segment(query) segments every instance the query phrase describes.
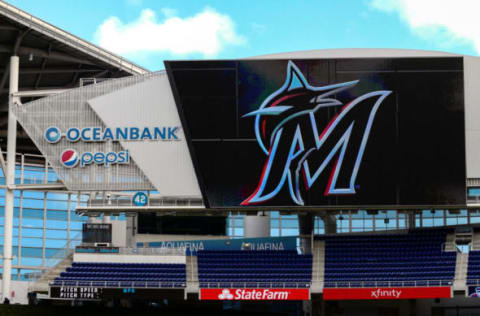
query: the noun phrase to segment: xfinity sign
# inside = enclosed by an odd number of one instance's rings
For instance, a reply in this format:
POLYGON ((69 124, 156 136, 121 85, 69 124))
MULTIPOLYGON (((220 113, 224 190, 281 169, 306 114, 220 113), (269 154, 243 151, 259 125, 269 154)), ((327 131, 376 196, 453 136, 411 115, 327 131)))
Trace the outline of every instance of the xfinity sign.
MULTIPOLYGON (((180 140, 177 134, 179 130, 179 126, 147 127, 120 127, 114 128, 88 127, 80 128, 74 127, 70 128, 63 133, 57 126, 50 126, 45 130, 44 137, 46 141, 52 144, 58 143, 63 137, 69 142, 74 143, 79 141, 90 142, 121 141, 176 141, 180 140)), ((75 149, 70 148, 63 151, 60 156, 60 163, 66 168, 73 168, 77 166, 83 167, 94 164, 102 165, 106 167, 116 164, 130 164, 130 154, 128 150, 116 152, 112 151, 102 152, 103 151, 78 153, 75 149)))

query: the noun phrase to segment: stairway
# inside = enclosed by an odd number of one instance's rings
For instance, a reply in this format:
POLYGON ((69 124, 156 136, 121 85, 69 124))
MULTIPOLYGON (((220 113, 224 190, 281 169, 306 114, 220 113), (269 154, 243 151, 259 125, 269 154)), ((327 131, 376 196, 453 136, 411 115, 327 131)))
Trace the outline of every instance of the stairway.
POLYGON ((325 252, 325 241, 314 241, 313 257, 312 270, 312 278, 311 293, 320 293, 323 291, 324 277, 325 252))
POLYGON ((49 283, 53 281, 55 278, 60 276, 60 273, 65 271, 67 267, 71 267, 73 260, 73 252, 64 258, 58 263, 54 266, 49 269, 33 284, 29 290, 31 292, 44 293, 48 293, 49 287, 49 283))
POLYGON ((456 266, 455 271, 455 275, 453 287, 454 291, 465 291, 466 289, 466 283, 468 264, 468 253, 457 253, 456 266))
POLYGON ((186 282, 187 280, 186 289, 185 293, 198 293, 199 291, 198 267, 197 260, 197 256, 187 256, 186 259, 186 282))

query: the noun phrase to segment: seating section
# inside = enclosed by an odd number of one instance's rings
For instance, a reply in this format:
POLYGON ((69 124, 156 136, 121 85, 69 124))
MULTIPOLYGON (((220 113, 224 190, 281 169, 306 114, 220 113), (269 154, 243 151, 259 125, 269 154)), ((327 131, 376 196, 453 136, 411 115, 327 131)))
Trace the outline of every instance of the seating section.
POLYGON ((129 287, 140 287, 177 288, 186 287, 186 264, 128 263, 85 263, 73 262, 72 267, 68 267, 59 277, 55 279, 53 285, 80 286, 129 287))
POLYGON ((443 252, 443 245, 446 240, 447 230, 427 230, 419 232, 412 232, 405 234, 357 235, 324 237, 325 243, 325 287, 363 287, 386 286, 429 286, 452 285, 455 274, 456 252, 443 252))
POLYGON ((260 288, 272 287, 276 288, 303 287, 309 287, 311 282, 312 268, 312 255, 300 255, 295 251, 212 251, 205 250, 197 252, 198 260, 198 275, 201 288, 212 287, 260 288))
POLYGON ((470 251, 469 254, 468 264, 467 277, 466 285, 480 285, 480 251, 470 251))

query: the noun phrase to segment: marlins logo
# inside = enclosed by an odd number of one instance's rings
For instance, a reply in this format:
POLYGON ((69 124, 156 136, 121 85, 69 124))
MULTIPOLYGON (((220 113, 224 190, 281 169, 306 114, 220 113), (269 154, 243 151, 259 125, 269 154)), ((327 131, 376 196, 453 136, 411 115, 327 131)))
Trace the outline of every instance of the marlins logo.
POLYGON ((277 196, 280 191, 288 191, 291 199, 295 204, 305 205, 304 196, 319 178, 328 179, 324 185, 324 196, 356 194, 356 179, 375 116, 379 107, 391 91, 374 91, 355 98, 345 105, 335 98, 336 94, 355 86, 359 81, 353 81, 318 87, 310 85, 295 64, 289 60, 287 71, 287 77, 284 85, 265 100, 258 110, 248 113, 243 117, 253 117, 256 138, 261 149, 267 157, 257 188, 241 205, 252 205, 264 203, 277 196), (331 120, 325 120, 319 114, 343 106, 331 120), (322 176, 330 162, 332 167, 328 178, 322 176))
POLYGON ((76 151, 72 149, 65 149, 61 154, 60 160, 62 165, 67 168, 72 168, 76 166, 77 165, 79 161, 79 157, 76 151))

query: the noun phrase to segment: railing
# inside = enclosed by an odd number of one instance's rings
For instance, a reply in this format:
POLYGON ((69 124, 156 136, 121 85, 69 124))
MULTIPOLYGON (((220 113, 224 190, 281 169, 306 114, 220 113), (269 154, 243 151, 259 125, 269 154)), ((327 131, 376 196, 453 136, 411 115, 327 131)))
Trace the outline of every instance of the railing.
MULTIPOLYGON (((134 281, 55 281, 48 284, 52 286, 89 287, 106 288, 131 287, 134 288, 186 288, 187 282, 170 282, 134 281)), ((339 282, 323 282, 323 288, 375 288, 398 287, 425 287, 448 286, 453 286, 453 281, 449 280, 421 280, 417 281, 361 281, 339 282)), ((263 282, 188 282, 188 284, 197 285, 201 288, 311 288, 312 282, 281 282, 277 281, 263 282)), ((467 280, 467 285, 480 285, 480 280, 467 280)))
POLYGON ((168 282, 134 281, 55 281, 49 283, 49 286, 57 286, 66 287, 64 286, 73 287, 85 287, 108 288, 117 288, 121 287, 138 288, 186 288, 186 282, 168 282))
POLYGON ((81 233, 78 233, 71 239, 59 250, 54 254, 46 260, 46 264, 45 264, 47 271, 47 272, 64 259, 71 255, 74 251, 75 247, 81 244, 81 233))
MULTIPOLYGON (((32 277, 28 280, 31 282, 44 281, 48 280, 50 272, 61 262, 67 258, 72 255, 76 245, 80 244, 81 233, 78 233, 64 245, 64 247, 57 251, 54 255, 50 257, 46 260, 44 269, 42 269, 42 273, 32 274, 32 277)), ((29 285, 29 291, 31 291, 34 285, 33 283, 29 285)))
MULTIPOLYGON (((34 184, 38 185, 55 184, 61 183, 58 177, 49 163, 44 156, 40 155, 16 153, 15 174, 15 178, 14 182, 16 185, 25 184, 34 184)), ((0 185, 5 185, 5 178, 2 171, 1 173, 0 180, 0 185)), ((6 160, 6 152, 0 152, 4 156, 4 160, 6 160)))
POLYGON ((325 288, 362 288, 369 287, 367 288, 376 287, 418 287, 441 286, 453 286, 453 280, 427 280, 405 281, 370 281, 329 281, 321 282, 325 288))
POLYGON ((198 284, 200 288, 311 288, 311 282, 283 282, 279 281, 261 282, 205 282, 199 281, 198 284))
POLYGON ((175 256, 185 256, 186 250, 185 246, 181 248, 119 248, 119 254, 124 255, 162 255, 170 256, 168 255, 175 256))
POLYGON ((476 285, 474 286, 480 285, 480 279, 467 279, 466 282, 467 287, 469 285, 476 285))
MULTIPOLYGON (((147 192, 148 198, 146 206, 159 207, 203 207, 203 200, 199 197, 190 197, 186 196, 174 197, 167 197, 161 196, 147 192)), ((99 194, 87 201, 87 207, 134 207, 136 206, 133 201, 133 194, 120 194, 106 193, 104 194, 99 194)))

